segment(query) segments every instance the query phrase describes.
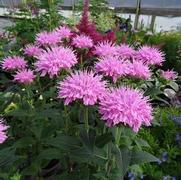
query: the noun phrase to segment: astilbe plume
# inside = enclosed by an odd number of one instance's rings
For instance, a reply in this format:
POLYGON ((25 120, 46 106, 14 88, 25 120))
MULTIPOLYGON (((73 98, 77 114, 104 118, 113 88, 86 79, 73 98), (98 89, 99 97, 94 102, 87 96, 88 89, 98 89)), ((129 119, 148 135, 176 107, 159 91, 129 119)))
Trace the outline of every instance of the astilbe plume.
POLYGON ((16 81, 22 84, 28 84, 32 83, 35 77, 33 73, 33 71, 29 70, 22 70, 18 72, 16 72, 18 73, 14 75, 14 81, 16 81))
POLYGON ((163 52, 162 52, 158 49, 154 47, 150 47, 146 45, 142 47, 136 52, 135 58, 136 60, 141 61, 147 64, 148 65, 162 65, 162 63, 163 63, 165 59, 164 60, 164 56, 163 52))
POLYGON ((151 76, 151 72, 148 65, 147 65, 140 61, 134 61, 131 63, 129 63, 128 68, 128 75, 136 78, 145 79, 149 79, 151 76))
POLYGON ((101 98, 99 109, 99 113, 102 115, 102 119, 107 122, 106 123, 109 127, 114 126, 120 124, 128 125, 129 126, 136 132, 140 129, 141 125, 144 125, 149 126, 152 119, 152 108, 150 103, 148 97, 144 97, 142 92, 138 90, 133 89, 129 87, 121 87, 117 89, 113 89, 109 92, 103 95, 105 96, 101 98))
POLYGON ((28 44, 24 49, 24 54, 28 56, 33 56, 31 57, 37 56, 41 54, 42 50, 41 48, 33 44, 28 44))
POLYGON ((119 56, 123 59, 127 59, 125 60, 129 59, 127 60, 132 59, 133 59, 135 54, 135 50, 133 48, 126 44, 121 44, 121 45, 117 47, 117 52, 119 56))
POLYGON ((104 41, 106 42, 102 42, 95 46, 94 54, 96 54, 96 55, 101 57, 104 56, 113 56, 118 55, 116 46, 112 42, 108 42, 104 41))
POLYGON ((77 36, 73 38, 72 42, 72 46, 73 45, 78 48, 86 49, 87 48, 91 48, 93 46, 93 42, 91 38, 85 35, 77 35, 77 36))
POLYGON ((65 104, 67 105, 72 102, 76 100, 82 100, 84 105, 94 105, 102 95, 103 94, 104 94, 106 86, 106 82, 102 81, 102 76, 96 75, 92 72, 82 71, 78 71, 74 73, 73 73, 69 76, 65 78, 62 82, 59 83, 59 87, 58 88, 59 90, 58 97, 61 98, 65 99, 65 104))
POLYGON ((163 71, 162 69, 160 76, 161 74, 161 78, 162 77, 165 79, 169 80, 173 80, 177 77, 177 73, 175 71, 171 70, 163 71))
POLYGON ((6 58, 2 61, 2 69, 7 70, 13 70, 24 69, 27 65, 26 61, 24 60, 25 59, 19 56, 10 56, 6 58))
POLYGON ((8 137, 6 133, 6 131, 8 128, 9 127, 4 124, 3 119, 0 119, 0 144, 4 142, 8 137))
POLYGON ((56 31, 58 36, 62 39, 70 38, 72 34, 70 29, 68 27, 64 26, 61 26, 54 31, 56 31))
POLYGON ((98 32, 96 27, 95 23, 91 22, 89 19, 89 0, 85 0, 84 5, 82 16, 82 17, 78 25, 76 26, 80 33, 86 34, 87 36, 91 37, 93 41, 95 44, 100 41, 106 41, 104 40, 115 42, 116 38, 116 36, 114 32, 108 33, 105 35, 102 34, 98 32))
POLYGON ((97 72, 101 72, 102 73, 106 76, 112 77, 114 83, 115 82, 116 82, 118 78, 119 78, 127 74, 128 72, 128 63, 126 63, 126 62, 119 59, 119 57, 107 56, 102 58, 96 63, 95 68, 97 72))
POLYGON ((46 32, 46 31, 38 33, 36 36, 36 44, 42 46, 40 45, 45 46, 54 46, 61 42, 61 38, 56 31, 55 29, 54 31, 50 32, 46 32))
POLYGON ((36 62, 35 63, 36 71, 40 72, 41 74, 41 76, 45 76, 47 73, 51 79, 54 75, 58 75, 59 71, 63 69, 69 69, 77 63, 77 59, 72 49, 67 47, 55 47, 51 49, 49 49, 46 51, 45 51, 37 57, 38 61, 36 62))

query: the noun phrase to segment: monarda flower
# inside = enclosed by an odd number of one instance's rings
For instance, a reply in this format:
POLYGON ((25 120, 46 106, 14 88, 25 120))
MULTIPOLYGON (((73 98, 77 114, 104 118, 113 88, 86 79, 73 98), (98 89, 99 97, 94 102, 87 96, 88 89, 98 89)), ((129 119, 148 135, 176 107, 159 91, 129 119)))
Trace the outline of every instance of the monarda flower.
POLYGON ((133 59, 135 52, 135 50, 131 47, 130 46, 125 44, 121 44, 121 45, 117 47, 117 52, 118 54, 121 58, 126 60, 133 59))
POLYGON ((142 47, 136 52, 135 59, 139 61, 141 61, 147 64, 148 65, 162 65, 162 64, 165 59, 164 60, 164 55, 161 51, 156 48, 147 46, 144 46, 142 47))
POLYGON ((116 46, 112 43, 110 42, 103 42, 99 43, 96 47, 95 45, 95 49, 94 54, 95 54, 101 57, 106 56, 111 56, 118 55, 116 46))
POLYGON ((43 31, 45 32, 41 32, 36 35, 36 43, 37 45, 48 46, 54 46, 61 42, 61 38, 56 31, 49 32, 43 31))
POLYGON ((51 79, 54 75, 58 75, 59 71, 63 69, 69 69, 77 63, 77 59, 72 49, 71 49, 67 47, 66 48, 62 47, 55 47, 51 49, 49 49, 46 51, 45 51, 37 57, 38 61, 35 63, 36 71, 40 72, 41 74, 41 76, 45 76, 47 73, 51 79))
POLYGON ((24 49, 24 54, 31 57, 37 56, 41 54, 42 53, 42 49, 35 45, 31 44, 27 45, 24 49))
POLYGON ((6 58, 2 61, 2 69, 7 70, 16 70, 23 69, 25 68, 27 64, 26 62, 22 57, 18 56, 14 56, 10 57, 10 56, 6 58))
POLYGON ((74 73, 73 73, 69 76, 65 78, 62 82, 59 83, 59 87, 58 88, 59 90, 58 97, 61 98, 65 99, 65 104, 67 105, 72 102, 76 100, 82 100, 84 105, 94 105, 98 100, 104 93, 105 92, 106 84, 103 80, 102 82, 102 76, 96 75, 92 72, 83 71, 79 71, 74 73))
POLYGON ((133 61, 133 62, 128 64, 128 75, 139 79, 149 79, 151 76, 151 72, 148 66, 149 65, 144 64, 143 62, 137 61, 133 61))
POLYGON ((101 98, 99 109, 99 113, 102 115, 102 119, 107 122, 105 123, 110 127, 120 124, 128 125, 129 126, 136 132, 140 129, 141 125, 144 125, 149 126, 152 119, 152 108, 149 102, 148 97, 144 97, 142 92, 128 87, 121 87, 118 89, 113 89, 108 93, 104 94, 104 97, 101 98))
POLYGON ((8 138, 6 134, 6 130, 8 129, 8 126, 5 125, 2 118, 1 120, 0 118, 0 144, 1 144, 8 138))
POLYGON ((16 81, 22 84, 28 84, 32 83, 35 77, 33 73, 33 71, 29 70, 23 70, 18 72, 16 73, 18 74, 14 75, 14 81, 16 81))
POLYGON ((74 39, 73 37, 72 44, 73 45, 78 48, 83 49, 91 48, 93 46, 93 42, 91 38, 85 35, 80 35, 76 36, 74 39))
POLYGON ((169 80, 173 80, 177 77, 177 73, 175 71, 171 70, 163 71, 162 69, 160 76, 161 74, 161 78, 162 77, 165 79, 169 80))
POLYGON ((58 36, 62 39, 66 39, 71 37, 72 34, 70 29, 69 28, 65 26, 62 26, 58 28, 54 31, 56 31, 58 36))
POLYGON ((100 59, 100 61, 96 63, 95 68, 97 72, 100 72, 104 74, 105 76, 112 77, 114 83, 115 82, 116 82, 118 78, 119 78, 127 74, 128 70, 128 64, 125 62, 119 59, 119 57, 107 56, 109 57, 104 57, 100 59))

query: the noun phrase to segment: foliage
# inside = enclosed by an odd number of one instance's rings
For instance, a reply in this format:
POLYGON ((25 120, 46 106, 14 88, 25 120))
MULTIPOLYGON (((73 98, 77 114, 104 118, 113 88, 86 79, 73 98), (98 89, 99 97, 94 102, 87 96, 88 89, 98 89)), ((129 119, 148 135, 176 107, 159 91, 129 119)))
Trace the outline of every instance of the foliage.
POLYGON ((145 179, 162 179, 165 177, 171 178, 180 179, 181 175, 180 173, 181 163, 181 152, 180 148, 181 138, 180 139, 181 132, 180 128, 181 122, 180 120, 181 110, 176 108, 158 108, 156 113, 155 120, 155 124, 152 128, 148 129, 143 129, 139 132, 139 136, 143 138, 148 142, 149 146, 145 146, 144 149, 155 155, 155 156, 160 158, 159 163, 155 164, 146 164, 138 167, 137 165, 137 168, 133 167, 130 169, 132 174, 135 178, 140 176, 140 173, 144 178, 145 179))

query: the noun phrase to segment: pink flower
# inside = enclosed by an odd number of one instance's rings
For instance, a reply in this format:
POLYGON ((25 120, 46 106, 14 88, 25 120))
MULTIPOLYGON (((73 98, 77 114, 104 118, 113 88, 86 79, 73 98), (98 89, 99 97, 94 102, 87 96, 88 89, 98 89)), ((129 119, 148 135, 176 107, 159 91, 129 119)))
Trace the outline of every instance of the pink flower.
POLYGON ((96 47, 95 45, 95 49, 94 53, 99 56, 111 56, 118 55, 116 46, 110 42, 101 42, 103 43, 99 43, 96 47))
POLYGON ((148 65, 162 65, 163 61, 165 60, 164 57, 164 53, 157 49, 153 47, 145 46, 144 46, 137 51, 139 52, 136 52, 135 59, 139 61, 141 61, 147 64, 148 65))
POLYGON ((70 38, 71 34, 72 36, 71 30, 67 27, 64 26, 57 28, 56 31, 59 37, 61 37, 61 39, 68 38, 70 38))
POLYGON ((30 70, 23 70, 18 72, 16 73, 18 74, 14 75, 14 80, 17 81, 22 84, 28 84, 32 83, 35 77, 32 71, 30 70))
POLYGON ((135 51, 135 50, 128 45, 124 44, 121 44, 121 45, 117 47, 117 52, 119 56, 123 59, 132 59, 134 57, 135 51))
POLYGON ((58 44, 60 41, 61 43, 61 38, 56 31, 49 32, 43 31, 45 32, 41 32, 36 35, 36 44, 41 45, 48 46, 52 46, 52 45, 54 46, 58 44))
POLYGON ((151 76, 151 72, 148 66, 144 64, 144 63, 140 61, 141 62, 137 61, 133 61, 133 63, 129 63, 128 67, 129 65, 129 68, 128 75, 132 76, 132 77, 144 79, 149 79, 151 76))
POLYGON ((105 92, 106 84, 103 80, 102 82, 102 76, 95 75, 93 72, 82 71, 78 71, 65 78, 63 81, 59 83, 59 92, 58 97, 61 98, 65 99, 65 104, 67 105, 72 102, 76 100, 82 100, 85 106, 86 105, 94 105, 102 95, 105 92))
POLYGON ((113 89, 102 98, 101 99, 100 104, 99 111, 102 116, 102 119, 106 122, 108 126, 114 126, 118 124, 122 123, 125 125, 129 125, 136 133, 139 130, 142 124, 149 126, 152 119, 152 108, 149 102, 148 97, 144 97, 142 92, 128 87, 122 87, 118 89, 113 89))
POLYGON ((37 56, 41 54, 42 50, 42 49, 35 45, 31 44, 30 44, 26 46, 24 50, 24 54, 28 55, 29 56, 37 56))
POLYGON ((58 75, 59 71, 63 69, 69 69, 74 65, 78 62, 77 61, 76 57, 74 53, 70 48, 59 47, 55 47, 51 49, 49 49, 46 51, 45 51, 37 57, 38 59, 38 60, 35 64, 36 70, 40 72, 41 74, 41 76, 45 76, 47 73, 51 79, 54 75, 58 75))
POLYGON ((0 119, 0 145, 2 143, 8 138, 5 131, 8 129, 8 125, 7 127, 3 122, 3 119, 0 119))
POLYGON ((97 63, 95 67, 97 72, 101 72, 106 76, 112 77, 114 82, 116 82, 118 78, 119 78, 123 76, 127 73, 128 69, 126 68, 128 67, 126 62, 121 61, 118 57, 108 56, 109 57, 104 57, 98 62, 97 63))
POLYGON ((161 71, 161 77, 162 77, 168 80, 173 80, 177 77, 177 73, 175 71, 171 70, 166 70, 168 71, 161 71))
POLYGON ((75 36, 77 37, 73 38, 73 42, 72 43, 75 47, 80 48, 91 48, 93 46, 93 42, 91 38, 87 36, 83 35, 78 35, 80 36, 75 36))
POLYGON ((5 58, 2 63, 2 69, 7 70, 13 70, 24 69, 26 66, 27 65, 25 60, 21 57, 17 56, 11 56, 13 57, 8 56, 10 57, 5 58))

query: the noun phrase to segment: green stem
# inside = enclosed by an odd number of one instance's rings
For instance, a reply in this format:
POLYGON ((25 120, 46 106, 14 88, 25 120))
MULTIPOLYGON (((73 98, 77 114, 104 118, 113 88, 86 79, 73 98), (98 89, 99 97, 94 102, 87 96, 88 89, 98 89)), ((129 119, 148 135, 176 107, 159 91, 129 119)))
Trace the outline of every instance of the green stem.
POLYGON ((68 122, 67 109, 66 105, 64 106, 65 116, 65 130, 68 134, 68 129, 69 127, 68 122))
POLYGON ((120 127, 116 127, 115 141, 117 147, 119 147, 119 145, 121 134, 121 128, 120 127))
POLYGON ((88 114, 88 107, 85 107, 84 117, 85 123, 85 128, 88 133, 89 131, 89 122, 88 117, 89 119, 88 114))

